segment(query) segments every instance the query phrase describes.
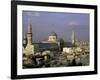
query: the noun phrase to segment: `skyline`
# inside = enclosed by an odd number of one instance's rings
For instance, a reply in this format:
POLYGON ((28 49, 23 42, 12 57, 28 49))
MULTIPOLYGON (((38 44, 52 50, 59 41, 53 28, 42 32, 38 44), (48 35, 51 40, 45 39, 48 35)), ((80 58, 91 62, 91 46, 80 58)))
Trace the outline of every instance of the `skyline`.
POLYGON ((90 27, 89 20, 90 22, 89 18, 89 14, 83 13, 72 13, 52 12, 35 11, 23 11, 22 14, 22 21, 23 25, 22 23, 23 29, 23 36, 26 32, 27 33, 28 24, 30 24, 31 22, 32 28, 32 35, 33 41, 40 41, 47 40, 49 35, 50 35, 51 32, 55 32, 58 36, 58 38, 62 38, 66 41, 71 41, 71 35, 73 30, 75 33, 76 38, 79 40, 84 40, 89 41, 89 25, 90 27))

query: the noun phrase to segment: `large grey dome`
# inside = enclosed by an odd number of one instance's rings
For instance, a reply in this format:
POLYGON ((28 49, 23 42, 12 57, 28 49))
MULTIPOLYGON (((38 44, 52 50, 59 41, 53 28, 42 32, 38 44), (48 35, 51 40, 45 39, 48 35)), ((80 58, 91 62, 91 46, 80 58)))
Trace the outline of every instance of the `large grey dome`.
POLYGON ((54 32, 51 32, 50 36, 56 36, 58 35, 54 32))

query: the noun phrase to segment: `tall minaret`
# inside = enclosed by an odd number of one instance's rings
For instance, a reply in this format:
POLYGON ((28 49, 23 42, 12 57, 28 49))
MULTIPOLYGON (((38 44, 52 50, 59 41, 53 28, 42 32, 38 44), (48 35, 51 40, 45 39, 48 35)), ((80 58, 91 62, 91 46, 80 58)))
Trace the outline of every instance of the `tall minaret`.
POLYGON ((75 44, 75 33, 76 32, 72 31, 72 44, 75 44))
POLYGON ((32 43, 32 25, 30 23, 28 26, 27 39, 27 45, 31 45, 32 43))

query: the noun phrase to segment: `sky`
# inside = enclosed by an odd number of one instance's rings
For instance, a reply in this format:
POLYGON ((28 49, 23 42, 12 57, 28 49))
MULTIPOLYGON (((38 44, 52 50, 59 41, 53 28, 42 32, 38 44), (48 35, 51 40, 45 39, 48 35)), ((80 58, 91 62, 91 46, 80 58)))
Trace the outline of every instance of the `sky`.
POLYGON ((28 24, 31 24, 32 26, 32 35, 33 41, 40 41, 47 40, 49 35, 50 35, 51 32, 55 32, 57 34, 58 38, 62 38, 66 41, 71 41, 72 30, 73 31, 75 32, 75 36, 77 40, 83 41, 86 40, 84 41, 89 41, 89 30, 90 24, 89 24, 90 22, 89 17, 90 15, 86 13, 70 13, 64 12, 66 13, 62 12, 52 12, 36 11, 23 11, 22 14, 22 22, 23 30, 23 34, 24 36, 26 32, 27 34, 28 24))

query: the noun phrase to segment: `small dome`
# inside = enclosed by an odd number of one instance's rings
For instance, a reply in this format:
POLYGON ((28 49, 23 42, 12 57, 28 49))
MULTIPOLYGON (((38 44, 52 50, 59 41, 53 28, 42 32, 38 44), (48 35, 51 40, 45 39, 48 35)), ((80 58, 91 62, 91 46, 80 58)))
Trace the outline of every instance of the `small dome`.
POLYGON ((58 35, 54 32, 51 32, 50 36, 56 36, 58 35))

